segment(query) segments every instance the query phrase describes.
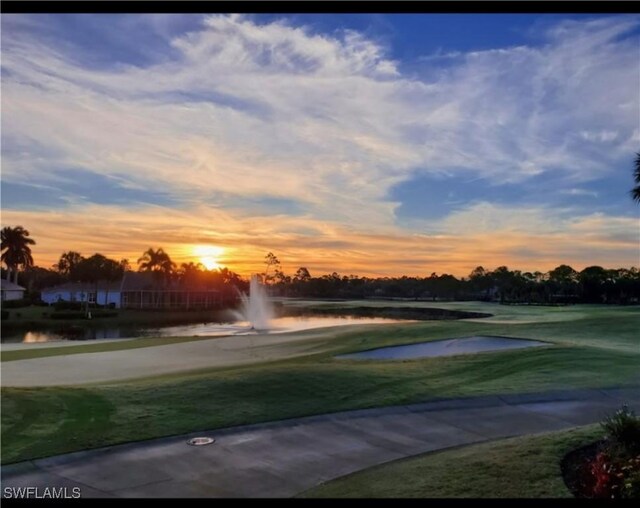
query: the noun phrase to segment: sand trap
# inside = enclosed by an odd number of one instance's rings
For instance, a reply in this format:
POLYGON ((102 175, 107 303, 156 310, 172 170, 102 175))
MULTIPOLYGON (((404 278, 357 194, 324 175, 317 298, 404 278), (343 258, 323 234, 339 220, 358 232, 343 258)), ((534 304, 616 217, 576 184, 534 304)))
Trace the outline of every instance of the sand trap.
POLYGON ((447 356, 513 349, 543 346, 549 345, 549 343, 532 340, 487 336, 475 336, 463 338, 425 342, 407 345, 387 347, 336 356, 336 358, 345 359, 380 360, 400 360, 447 356))
POLYGON ((328 348, 327 339, 331 339, 336 331, 320 329, 280 334, 240 335, 133 349, 54 356, 2 362, 0 371, 2 386, 24 387, 68 385, 92 383, 100 383, 219 367, 236 366, 308 355, 321 352, 328 348))

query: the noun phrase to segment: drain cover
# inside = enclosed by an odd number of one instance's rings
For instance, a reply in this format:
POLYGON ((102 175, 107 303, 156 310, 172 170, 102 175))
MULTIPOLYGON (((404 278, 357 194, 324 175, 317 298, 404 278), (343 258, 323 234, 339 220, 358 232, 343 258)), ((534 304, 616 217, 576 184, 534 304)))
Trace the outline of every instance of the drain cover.
POLYGON ((199 446, 206 445, 214 443, 215 439, 208 437, 197 437, 187 440, 187 444, 195 446, 199 446))

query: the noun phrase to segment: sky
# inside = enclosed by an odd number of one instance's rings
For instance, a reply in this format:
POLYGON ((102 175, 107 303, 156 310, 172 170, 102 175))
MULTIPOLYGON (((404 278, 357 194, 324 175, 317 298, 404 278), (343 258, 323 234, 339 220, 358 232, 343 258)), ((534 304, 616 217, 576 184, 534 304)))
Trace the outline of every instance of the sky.
POLYGON ((578 270, 594 264, 610 268, 640 266, 640 207, 630 199, 634 156, 640 149, 640 15, 396 14, 203 15, 191 14, 2 14, 1 19, 1 225, 26 227, 37 242, 33 249, 35 265, 50 267, 67 250, 129 259, 133 265, 145 249, 163 247, 177 263, 199 260, 208 251, 209 260, 244 275, 264 271, 264 256, 272 251, 290 276, 303 265, 315 276, 333 272, 372 276, 450 274, 466 276, 477 266, 546 271, 564 263, 578 270))

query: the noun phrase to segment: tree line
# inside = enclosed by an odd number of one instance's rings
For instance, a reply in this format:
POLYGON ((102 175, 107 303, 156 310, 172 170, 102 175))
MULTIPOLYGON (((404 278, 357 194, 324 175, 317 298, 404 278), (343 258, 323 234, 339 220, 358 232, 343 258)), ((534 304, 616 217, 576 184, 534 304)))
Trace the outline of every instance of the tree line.
MULTIPOLYGON (((2 268, 1 278, 17 283, 20 272, 20 282, 36 300, 39 292, 46 288, 70 282, 84 284, 88 287, 97 287, 100 282, 114 282, 122 279, 125 272, 133 269, 128 259, 111 259, 99 253, 86 257, 76 251, 65 251, 51 268, 45 268, 34 265, 30 247, 36 243, 30 236, 29 231, 20 226, 14 228, 6 227, 2 229, 2 262, 7 266, 2 268)), ((174 285, 220 290, 223 297, 235 297, 238 291, 248 290, 248 282, 234 272, 225 267, 214 271, 206 270, 202 264, 190 262, 177 265, 163 248, 154 249, 149 247, 137 261, 137 271, 151 273, 156 287, 166 287, 174 285)))
MULTIPOLYGON (((432 273, 428 276, 377 277, 373 278, 335 273, 313 277, 306 267, 300 267, 292 276, 285 273, 279 260, 271 251, 265 257, 265 270, 258 275, 273 296, 312 298, 401 298, 419 300, 480 300, 519 303, 553 304, 562 303, 605 303, 630 304, 640 302, 640 272, 637 267, 609 269, 593 265, 578 271, 567 265, 563 264, 547 272, 511 270, 504 265, 490 271, 479 265, 466 277, 457 278, 453 275, 432 273)), ((50 269, 34 266, 30 247, 36 243, 22 226, 2 229, 2 261, 7 265, 2 274, 3 278, 13 277, 14 283, 21 267, 21 281, 31 294, 46 288, 67 282, 77 282, 97 285, 99 281, 118 281, 131 266, 127 259, 114 260, 98 253, 86 257, 75 251, 64 252, 50 269)), ((138 271, 152 273, 157 285, 162 288, 172 284, 218 290, 225 296, 234 297, 238 291, 248 291, 249 281, 226 268, 208 270, 200 263, 183 263, 178 266, 162 248, 148 248, 137 261, 138 271)))
POLYGON ((269 286, 272 295, 291 297, 356 299, 365 298, 400 298, 416 300, 473 300, 496 301, 504 303, 555 304, 580 303, 598 303, 631 304, 640 302, 640 271, 637 267, 609 269, 593 265, 578 271, 567 265, 563 264, 547 272, 511 270, 504 265, 490 271, 479 265, 466 277, 457 278, 453 275, 432 273, 424 277, 384 277, 372 278, 353 275, 341 275, 335 272, 313 278, 306 267, 299 268, 292 277, 284 273, 277 258, 270 253, 267 257, 267 268, 275 267, 270 274, 268 270, 261 274, 262 281, 269 286))

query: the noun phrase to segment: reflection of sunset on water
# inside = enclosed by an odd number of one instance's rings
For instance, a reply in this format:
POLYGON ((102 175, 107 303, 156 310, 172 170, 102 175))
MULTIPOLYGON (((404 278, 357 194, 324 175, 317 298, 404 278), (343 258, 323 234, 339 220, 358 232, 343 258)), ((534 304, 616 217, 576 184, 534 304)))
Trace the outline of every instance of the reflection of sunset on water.
POLYGON ((52 339, 52 335, 49 333, 31 332, 27 332, 24 337, 23 342, 26 343, 33 343, 50 342, 52 339))

